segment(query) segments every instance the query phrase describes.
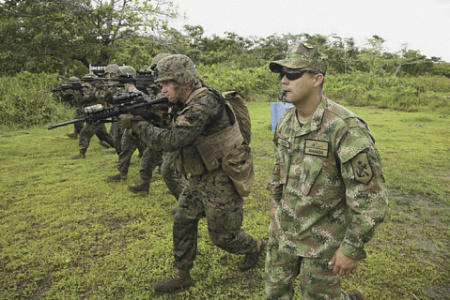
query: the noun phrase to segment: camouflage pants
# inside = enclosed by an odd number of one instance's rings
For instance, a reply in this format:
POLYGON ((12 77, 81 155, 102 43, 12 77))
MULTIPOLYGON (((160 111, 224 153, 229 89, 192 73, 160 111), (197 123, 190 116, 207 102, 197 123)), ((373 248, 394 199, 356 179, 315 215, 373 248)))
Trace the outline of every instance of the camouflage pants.
POLYGON ((109 133, 110 137, 111 136, 116 147, 115 147, 118 154, 120 154, 121 150, 121 141, 123 133, 123 132, 119 125, 117 121, 118 119, 119 118, 115 117, 112 119, 116 121, 117 122, 112 122, 111 125, 109 133))
MULTIPOLYGON (((74 126, 74 133, 75 133, 79 135, 80 134, 84 124, 82 123, 84 122, 78 122, 73 124, 74 126)), ((74 114, 74 119, 76 119, 81 116, 81 114, 77 109, 74 114)))
POLYGON ((292 254, 292 250, 287 247, 282 248, 272 235, 269 240, 265 268, 265 285, 266 299, 293 299, 294 295, 294 280, 299 276, 301 299, 304 300, 351 300, 347 293, 341 290, 340 281, 340 276, 333 273, 332 268, 327 264, 332 258, 310 258, 302 257, 292 254))
POLYGON ((146 147, 144 143, 141 143, 140 139, 134 134, 129 130, 124 130, 122 135, 121 142, 119 157, 118 162, 118 170, 122 173, 127 174, 131 161, 132 156, 135 151, 139 148, 139 152, 144 152, 145 147, 146 147))
POLYGON ((175 152, 169 152, 165 153, 161 167, 161 174, 165 183, 170 191, 174 197, 178 200, 179 196, 183 190, 186 184, 187 184, 185 176, 181 175, 176 169, 175 164, 175 152))
POLYGON ((174 267, 181 270, 188 270, 192 268, 197 252, 197 244, 198 222, 200 218, 206 217, 209 234, 213 243, 225 251, 235 254, 246 254, 251 252, 255 245, 255 240, 241 229, 243 218, 243 199, 237 192, 233 184, 227 175, 220 168, 202 175, 192 176, 188 179, 187 185, 180 196, 177 211, 174 217, 173 235, 174 249, 174 267))
POLYGON ((114 143, 113 140, 106 130, 106 127, 104 123, 102 123, 95 125, 88 123, 86 123, 80 133, 79 142, 79 151, 82 153, 86 153, 87 150, 89 146, 90 140, 94 134, 102 141, 103 141, 107 142, 110 146, 114 147, 114 143))
POLYGON ((148 180, 152 178, 153 172, 156 167, 161 165, 162 163, 162 158, 163 156, 161 151, 156 151, 155 149, 147 147, 144 151, 143 154, 141 163, 141 167, 139 173, 142 180, 148 180))

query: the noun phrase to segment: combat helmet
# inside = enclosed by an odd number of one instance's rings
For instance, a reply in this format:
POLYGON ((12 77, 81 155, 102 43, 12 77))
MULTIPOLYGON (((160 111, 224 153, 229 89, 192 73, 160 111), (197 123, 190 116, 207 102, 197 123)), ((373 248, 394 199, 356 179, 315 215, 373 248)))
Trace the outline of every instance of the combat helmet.
POLYGON ((68 83, 71 85, 81 85, 81 82, 79 78, 74 76, 73 76, 69 78, 68 83))
POLYGON ((118 69, 118 73, 120 76, 129 77, 135 77, 136 75, 136 70, 131 66, 120 66, 118 69))
POLYGON ((194 64, 190 58, 185 55, 177 54, 165 57, 159 61, 155 70, 155 82, 167 81, 172 80, 182 85, 189 84, 193 84, 197 81, 199 76, 196 68, 194 64))
POLYGON ((111 74, 118 74, 119 72, 119 66, 116 64, 110 64, 105 67, 105 73, 108 74, 108 73, 111 74))
POLYGON ((93 73, 89 73, 85 75, 84 74, 83 79, 85 81, 89 81, 98 77, 98 76, 93 73))
POLYGON ((159 61, 160 61, 164 58, 171 55, 172 54, 166 53, 159 53, 161 54, 157 54, 152 60, 150 65, 147 69, 147 71, 154 71, 159 61))

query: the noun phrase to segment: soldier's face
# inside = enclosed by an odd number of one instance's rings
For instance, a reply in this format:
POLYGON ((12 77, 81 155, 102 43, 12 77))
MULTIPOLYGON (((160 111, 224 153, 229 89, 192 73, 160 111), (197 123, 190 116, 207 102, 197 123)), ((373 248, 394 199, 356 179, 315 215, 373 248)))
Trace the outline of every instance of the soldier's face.
POLYGON ((175 93, 174 82, 172 81, 164 81, 162 82, 161 83, 161 88, 162 86, 161 92, 165 94, 165 95, 169 100, 170 102, 174 103, 173 101, 175 97, 175 93))
MULTIPOLYGON (((296 105, 305 102, 315 91, 314 87, 315 85, 314 75, 309 73, 304 73, 301 77, 293 80, 289 80, 286 76, 281 77, 282 89, 285 93, 284 100, 289 103, 296 105)), ((283 67, 283 72, 287 72, 289 70, 283 67)))
POLYGON ((171 103, 183 102, 183 104, 186 100, 188 95, 187 90, 187 85, 179 85, 179 84, 175 82, 170 80, 171 81, 162 81, 161 84, 162 87, 161 92, 165 94, 165 95, 171 103))

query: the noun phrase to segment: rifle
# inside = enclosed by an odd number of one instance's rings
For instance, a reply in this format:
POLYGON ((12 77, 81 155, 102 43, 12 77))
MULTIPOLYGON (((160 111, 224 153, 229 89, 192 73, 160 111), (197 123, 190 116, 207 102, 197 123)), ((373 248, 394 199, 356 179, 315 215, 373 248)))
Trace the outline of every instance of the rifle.
POLYGON ((131 83, 135 85, 137 89, 147 94, 149 94, 148 90, 154 82, 154 78, 152 72, 150 71, 138 70, 137 72, 138 76, 134 77, 127 73, 123 74, 119 74, 119 76, 114 78, 93 78, 83 79, 83 81, 88 82, 93 82, 98 81, 103 82, 107 85, 107 82, 117 82, 110 87, 118 86, 122 86, 127 83, 131 83))
POLYGON ((49 90, 46 90, 45 93, 49 93, 50 92, 54 93, 55 92, 62 92, 68 90, 81 90, 87 88, 87 87, 80 84, 73 84, 69 85, 65 85, 53 88, 49 90))
POLYGON ((106 119, 124 114, 130 114, 144 118, 145 120, 156 124, 162 121, 162 118, 157 114, 150 111, 151 106, 158 104, 170 103, 166 97, 161 98, 146 102, 139 101, 134 101, 133 99, 143 96, 141 92, 136 93, 132 92, 130 93, 125 93, 114 96, 111 101, 113 103, 118 103, 120 104, 110 107, 104 107, 102 104, 98 104, 84 108, 81 116, 72 120, 47 126, 48 130, 80 122, 92 122, 95 124, 109 122, 106 119))

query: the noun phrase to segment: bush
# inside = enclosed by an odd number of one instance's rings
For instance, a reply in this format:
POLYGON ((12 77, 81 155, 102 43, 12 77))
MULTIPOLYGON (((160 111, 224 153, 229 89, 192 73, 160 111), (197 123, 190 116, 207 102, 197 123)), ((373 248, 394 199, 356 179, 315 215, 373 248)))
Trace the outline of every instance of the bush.
POLYGON ((43 124, 66 115, 64 106, 55 102, 51 93, 44 92, 56 84, 56 74, 34 74, 27 72, 22 72, 13 77, 0 77, 0 116, 1 124, 13 127, 18 127, 20 128, 43 124))
MULTIPOLYGON (((324 92, 325 96, 345 105, 358 106, 374 106, 408 111, 429 110, 443 112, 450 112, 450 79, 445 77, 431 76, 409 77, 401 78, 390 76, 375 76, 368 73, 357 72, 346 74, 329 74, 325 77, 324 92)), ((22 72, 13 77, 0 77, 0 124, 15 127, 26 127, 34 125, 41 125, 53 121, 71 118, 70 111, 63 105, 53 100, 52 94, 43 92, 56 84, 56 74, 34 74, 27 72, 22 72)), ((243 68, 235 62, 198 66, 198 70, 202 78, 207 85, 221 92, 231 90, 239 91, 248 101, 276 101, 278 93, 282 90, 279 78, 276 74, 270 72, 267 64, 261 67, 243 68)))
POLYGON ((202 65, 197 66, 200 74, 207 85, 219 91, 224 91, 235 90, 242 94, 247 100, 256 101, 259 95, 268 95, 274 98, 280 90, 278 77, 269 71, 268 65, 261 67, 241 69, 236 65, 232 63, 228 64, 216 64, 208 66, 202 65))

